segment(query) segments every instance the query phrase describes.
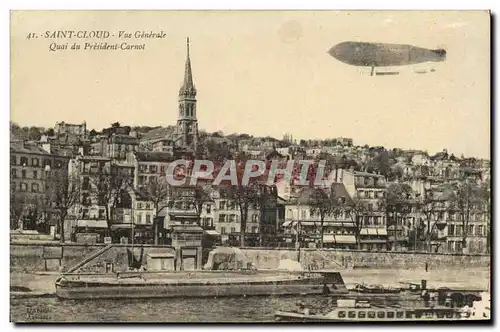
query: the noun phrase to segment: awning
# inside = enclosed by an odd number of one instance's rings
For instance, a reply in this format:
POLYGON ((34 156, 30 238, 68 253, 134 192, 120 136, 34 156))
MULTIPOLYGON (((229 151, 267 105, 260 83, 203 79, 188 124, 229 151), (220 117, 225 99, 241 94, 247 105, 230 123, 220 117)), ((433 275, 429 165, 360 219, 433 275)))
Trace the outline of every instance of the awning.
POLYGON ((386 236, 387 234, 387 232, 386 228, 364 228, 360 230, 360 235, 377 235, 386 236))
POLYGON ((323 242, 327 243, 346 244, 354 244, 356 243, 356 239, 354 235, 324 235, 323 238, 323 242))
POLYGON ((77 223, 77 227, 86 228, 84 227, 93 228, 107 228, 107 221, 105 220, 78 220, 77 223))
POLYGON ((123 229, 130 229, 132 228, 132 224, 112 224, 111 227, 112 230, 123 229))
POLYGON ((387 234, 387 229, 385 228, 379 228, 378 230, 377 228, 378 234, 379 235, 387 235, 388 233, 387 234))
POLYGON ((217 236, 221 235, 219 233, 214 230, 205 230, 205 233, 209 235, 217 236))
POLYGON ((285 221, 282 226, 284 227, 288 227, 292 222, 293 221, 285 221))
POLYGON ((386 243, 388 242, 384 239, 361 239, 360 242, 363 243, 386 243))

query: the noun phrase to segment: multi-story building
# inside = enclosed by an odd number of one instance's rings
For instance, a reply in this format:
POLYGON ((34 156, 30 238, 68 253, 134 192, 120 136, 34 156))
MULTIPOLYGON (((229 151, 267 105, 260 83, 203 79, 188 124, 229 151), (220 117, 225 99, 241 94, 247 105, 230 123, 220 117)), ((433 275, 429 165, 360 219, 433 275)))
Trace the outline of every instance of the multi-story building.
POLYGON ((313 196, 315 190, 325 190, 325 193, 334 199, 342 201, 340 206, 346 208, 337 214, 326 215, 323 224, 323 246, 326 248, 355 249, 357 243, 355 223, 352 216, 349 212, 349 208, 352 204, 352 200, 343 183, 333 183, 331 188, 319 189, 315 189, 308 187, 292 187, 292 192, 289 197, 284 203, 285 213, 284 217, 283 230, 285 242, 293 243, 297 246, 296 240, 299 239, 301 247, 318 247, 321 237, 321 219, 319 213, 313 213, 313 196))
POLYGON ((127 135, 121 134, 113 134, 103 139, 102 140, 102 156, 106 157, 111 159, 117 163, 124 164, 129 164, 133 162, 133 154, 138 151, 139 144, 139 140, 135 137, 127 135))
POLYGON ((160 176, 165 176, 169 165, 175 159, 170 153, 162 152, 150 152, 138 151, 134 153, 134 160, 133 165, 135 168, 134 184, 134 188, 138 188, 154 181, 157 181, 160 176))
POLYGON ((484 253, 488 251, 487 245, 488 241, 489 213, 487 206, 488 202, 480 191, 479 187, 473 186, 469 197, 458 197, 457 187, 464 184, 451 183, 432 188, 428 191, 426 201, 428 215, 421 219, 424 223, 428 223, 431 228, 430 241, 431 248, 427 248, 436 252, 455 253, 484 253), (457 199, 462 199, 462 206, 458 203, 457 199), (430 222, 427 220, 430 216, 430 222))
POLYGON ((387 249, 387 234, 386 211, 383 205, 383 201, 386 195, 386 181, 384 175, 350 170, 337 169, 334 176, 335 180, 344 184, 347 191, 353 199, 364 205, 364 209, 368 212, 363 213, 363 217, 362 228, 360 234, 361 249, 374 250, 383 250, 387 249))
POLYGON ((72 124, 66 123, 64 121, 60 122, 57 122, 54 127, 54 131, 57 136, 69 134, 75 135, 81 138, 86 138, 87 136, 87 130, 86 121, 81 124, 72 124))
POLYGON ((11 211, 11 217, 18 220, 11 220, 11 227, 16 228, 20 226, 24 228, 32 228, 43 216, 36 215, 32 217, 37 220, 26 221, 19 223, 26 215, 28 209, 37 208, 35 202, 42 203, 40 199, 45 196, 47 187, 47 178, 54 172, 62 172, 62 175, 67 174, 68 168, 69 157, 54 155, 49 153, 37 145, 19 141, 10 143, 10 175, 11 197, 11 204, 15 205, 11 211), (14 209, 16 213, 12 213, 14 209))

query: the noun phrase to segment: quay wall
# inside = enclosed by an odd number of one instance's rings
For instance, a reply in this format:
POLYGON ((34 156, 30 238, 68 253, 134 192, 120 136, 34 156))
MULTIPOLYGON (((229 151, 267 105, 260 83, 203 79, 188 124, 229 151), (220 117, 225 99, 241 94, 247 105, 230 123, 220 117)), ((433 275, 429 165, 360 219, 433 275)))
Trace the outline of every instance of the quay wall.
POLYGON ((431 269, 448 268, 459 268, 463 267, 474 268, 488 268, 490 265, 490 255, 471 255, 449 254, 427 253, 375 251, 338 250, 326 249, 322 250, 312 249, 301 249, 299 254, 296 250, 290 250, 251 248, 244 248, 243 250, 248 259, 254 263, 258 268, 263 268, 270 269, 278 267, 280 260, 287 259, 296 260, 300 254, 300 262, 304 268, 317 269, 361 268, 384 269, 425 269, 426 263, 431 269))
MULTIPOLYGON (((87 257, 106 247, 106 245, 62 244, 57 243, 53 244, 39 243, 41 244, 10 244, 10 272, 38 272, 57 271, 64 272, 77 264, 87 257)), ((115 244, 111 248, 92 260, 78 271, 92 272, 103 271, 107 262, 112 262, 114 271, 123 271, 127 269, 128 265, 128 259, 127 248, 131 248, 131 245, 125 245, 115 244)), ((168 253, 174 253, 173 248, 166 246, 134 245, 133 252, 137 259, 140 257, 141 248, 144 248, 143 257, 144 262, 147 258, 147 254, 168 253)))
MULTIPOLYGON (((350 268, 357 269, 361 268, 384 269, 424 269, 426 264, 433 270, 444 268, 488 268, 490 264, 490 255, 470 255, 400 252, 378 252, 334 250, 328 249, 322 250, 302 249, 298 251, 290 249, 240 248, 257 269, 276 269, 282 260, 288 259, 296 261, 298 257, 301 264, 305 269, 335 269, 350 268)), ((80 244, 36 243, 10 243, 10 272, 25 272, 66 271, 90 255, 104 248, 103 244, 88 245, 80 244)), ((116 244, 106 252, 89 262, 86 268, 90 273, 89 267, 97 268, 101 271, 107 262, 113 262, 115 272, 125 270, 128 264, 127 249, 132 245, 122 245, 116 244)), ((139 257, 141 249, 143 247, 143 261, 149 253, 175 254, 174 249, 168 246, 135 245, 133 249, 135 257, 139 257)))

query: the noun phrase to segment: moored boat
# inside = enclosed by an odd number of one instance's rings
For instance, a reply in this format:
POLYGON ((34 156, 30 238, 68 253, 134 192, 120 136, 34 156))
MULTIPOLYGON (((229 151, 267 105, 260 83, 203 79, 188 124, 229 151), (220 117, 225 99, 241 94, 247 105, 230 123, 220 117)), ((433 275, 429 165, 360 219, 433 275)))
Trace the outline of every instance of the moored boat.
POLYGON ((405 307, 391 306, 379 307, 373 306, 367 301, 360 301, 343 299, 339 299, 335 307, 331 306, 318 309, 312 309, 299 304, 298 310, 294 311, 279 311, 275 313, 275 320, 283 322, 378 322, 417 321, 441 321, 460 320, 465 319, 463 309, 439 306, 433 307, 420 306, 412 307, 405 307))
POLYGON ((337 272, 290 272, 268 271, 204 271, 202 272, 179 272, 165 273, 145 272, 132 274, 123 273, 119 275, 63 275, 56 282, 56 294, 59 298, 68 299, 145 298, 197 297, 262 296, 324 294, 326 286, 329 290, 329 294, 347 294, 348 292, 341 275, 337 272))

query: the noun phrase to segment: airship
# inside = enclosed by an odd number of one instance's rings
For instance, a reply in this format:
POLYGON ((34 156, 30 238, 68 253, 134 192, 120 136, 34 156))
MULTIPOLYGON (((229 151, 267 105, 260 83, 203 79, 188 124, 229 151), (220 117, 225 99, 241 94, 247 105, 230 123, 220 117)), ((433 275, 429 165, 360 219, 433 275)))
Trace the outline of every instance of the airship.
MULTIPOLYGON (((406 66, 432 62, 441 62, 446 60, 446 51, 443 49, 430 49, 404 44, 373 43, 348 41, 338 44, 331 48, 328 52, 331 56, 340 61, 349 65, 364 67, 371 67, 371 76, 375 75, 396 75, 400 73, 396 71, 390 72, 376 72, 375 68, 386 67, 406 66)), ((420 70, 416 73, 428 73, 429 71, 425 70, 420 70)), ((435 71, 435 69, 431 69, 430 72, 435 71)))

